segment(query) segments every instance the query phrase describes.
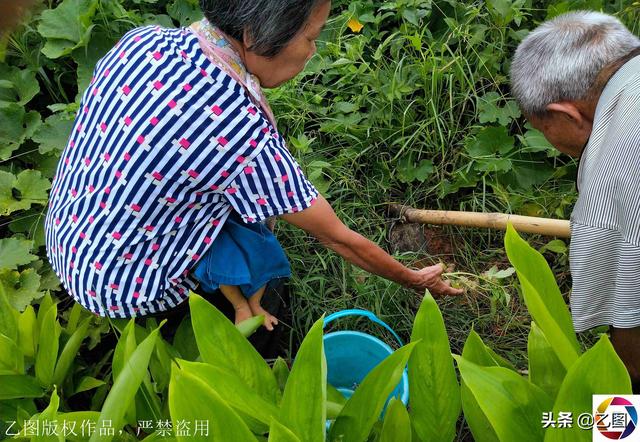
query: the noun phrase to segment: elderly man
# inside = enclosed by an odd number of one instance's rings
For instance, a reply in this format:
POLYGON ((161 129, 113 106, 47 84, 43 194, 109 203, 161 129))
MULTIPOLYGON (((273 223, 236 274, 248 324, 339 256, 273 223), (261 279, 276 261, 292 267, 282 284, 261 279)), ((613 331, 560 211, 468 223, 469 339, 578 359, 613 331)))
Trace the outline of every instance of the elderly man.
POLYGON ((579 332, 598 326, 609 325, 614 347, 628 369, 636 391, 640 384, 640 297, 636 283, 640 267, 640 40, 615 18, 604 14, 584 11, 565 14, 546 22, 529 34, 517 49, 511 68, 512 90, 525 116, 559 151, 580 159, 577 183, 579 198, 571 217, 572 236, 570 258, 573 285, 571 307, 575 329, 579 332))

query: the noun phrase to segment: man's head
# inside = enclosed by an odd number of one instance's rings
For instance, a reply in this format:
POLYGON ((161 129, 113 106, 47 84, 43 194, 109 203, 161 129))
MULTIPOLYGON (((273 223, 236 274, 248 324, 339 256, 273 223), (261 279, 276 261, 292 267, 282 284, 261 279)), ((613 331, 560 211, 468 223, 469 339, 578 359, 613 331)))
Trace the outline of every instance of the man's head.
POLYGON ((549 142, 562 152, 576 157, 580 155, 591 134, 594 112, 601 90, 597 87, 599 75, 604 68, 622 58, 640 45, 640 39, 632 34, 620 21, 611 16, 596 12, 580 11, 561 15, 544 23, 530 33, 518 46, 511 67, 511 79, 512 91, 524 114, 534 127, 542 131, 549 142))

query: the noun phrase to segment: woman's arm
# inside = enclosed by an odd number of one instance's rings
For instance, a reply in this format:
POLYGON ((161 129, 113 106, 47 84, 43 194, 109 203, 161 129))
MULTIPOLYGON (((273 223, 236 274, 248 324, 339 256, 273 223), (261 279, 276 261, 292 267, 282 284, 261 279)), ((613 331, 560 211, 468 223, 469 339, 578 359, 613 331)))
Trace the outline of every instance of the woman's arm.
POLYGON ((442 266, 438 265, 427 267, 421 270, 413 270, 406 267, 389 255, 376 244, 351 230, 340 221, 330 205, 323 197, 319 196, 317 202, 313 206, 298 213, 282 215, 282 219, 306 231, 315 237, 323 244, 354 264, 370 272, 408 287, 422 292, 427 288, 434 296, 451 295, 461 295, 462 290, 452 288, 440 276, 443 271, 442 266))

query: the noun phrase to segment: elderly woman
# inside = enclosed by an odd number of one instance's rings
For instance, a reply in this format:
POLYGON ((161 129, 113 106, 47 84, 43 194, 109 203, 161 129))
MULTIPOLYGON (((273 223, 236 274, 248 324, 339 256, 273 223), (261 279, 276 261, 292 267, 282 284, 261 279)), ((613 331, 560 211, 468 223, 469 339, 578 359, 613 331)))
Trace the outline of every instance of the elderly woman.
POLYGON ((119 318, 149 315, 174 309, 188 298, 189 290, 201 286, 206 292, 219 288, 236 309, 236 321, 257 314, 266 314, 265 326, 270 329, 277 321, 260 308, 260 297, 271 280, 289 276, 289 265, 281 248, 263 221, 274 215, 310 233, 328 247, 361 268, 421 292, 428 288, 434 295, 459 294, 440 278, 440 265, 413 271, 398 262, 376 245, 346 227, 306 177, 286 147, 261 87, 274 88, 298 74, 316 51, 315 43, 329 15, 330 2, 325 0, 202 0, 205 19, 187 28, 173 29, 151 26, 130 30, 96 66, 90 87, 84 93, 70 139, 62 155, 53 183, 46 223, 46 244, 50 262, 71 296, 94 314, 119 318))
POLYGON ((570 301, 575 330, 579 332, 598 326, 610 326, 613 345, 629 370, 637 392, 640 386, 640 298, 636 279, 640 270, 640 41, 614 17, 594 12, 577 12, 565 14, 543 24, 528 35, 516 51, 511 70, 513 92, 527 118, 561 152, 580 159, 577 183, 579 197, 571 217, 572 236, 570 250, 570 261, 573 285, 570 301))

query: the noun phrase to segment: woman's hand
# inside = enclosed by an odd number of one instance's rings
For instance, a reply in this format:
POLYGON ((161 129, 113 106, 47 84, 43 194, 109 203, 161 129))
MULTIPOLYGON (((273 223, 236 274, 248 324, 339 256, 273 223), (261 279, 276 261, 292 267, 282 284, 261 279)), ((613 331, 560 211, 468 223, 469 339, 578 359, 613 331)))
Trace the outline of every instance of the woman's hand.
POLYGON ((329 203, 320 195, 315 205, 298 213, 282 215, 282 219, 306 231, 315 237, 327 247, 333 250, 350 262, 370 272, 423 293, 427 288, 434 296, 453 295, 461 294, 462 290, 451 288, 440 276, 443 271, 442 267, 438 265, 425 268, 421 270, 413 270, 406 267, 397 261, 373 242, 352 231, 339 220, 329 203))

